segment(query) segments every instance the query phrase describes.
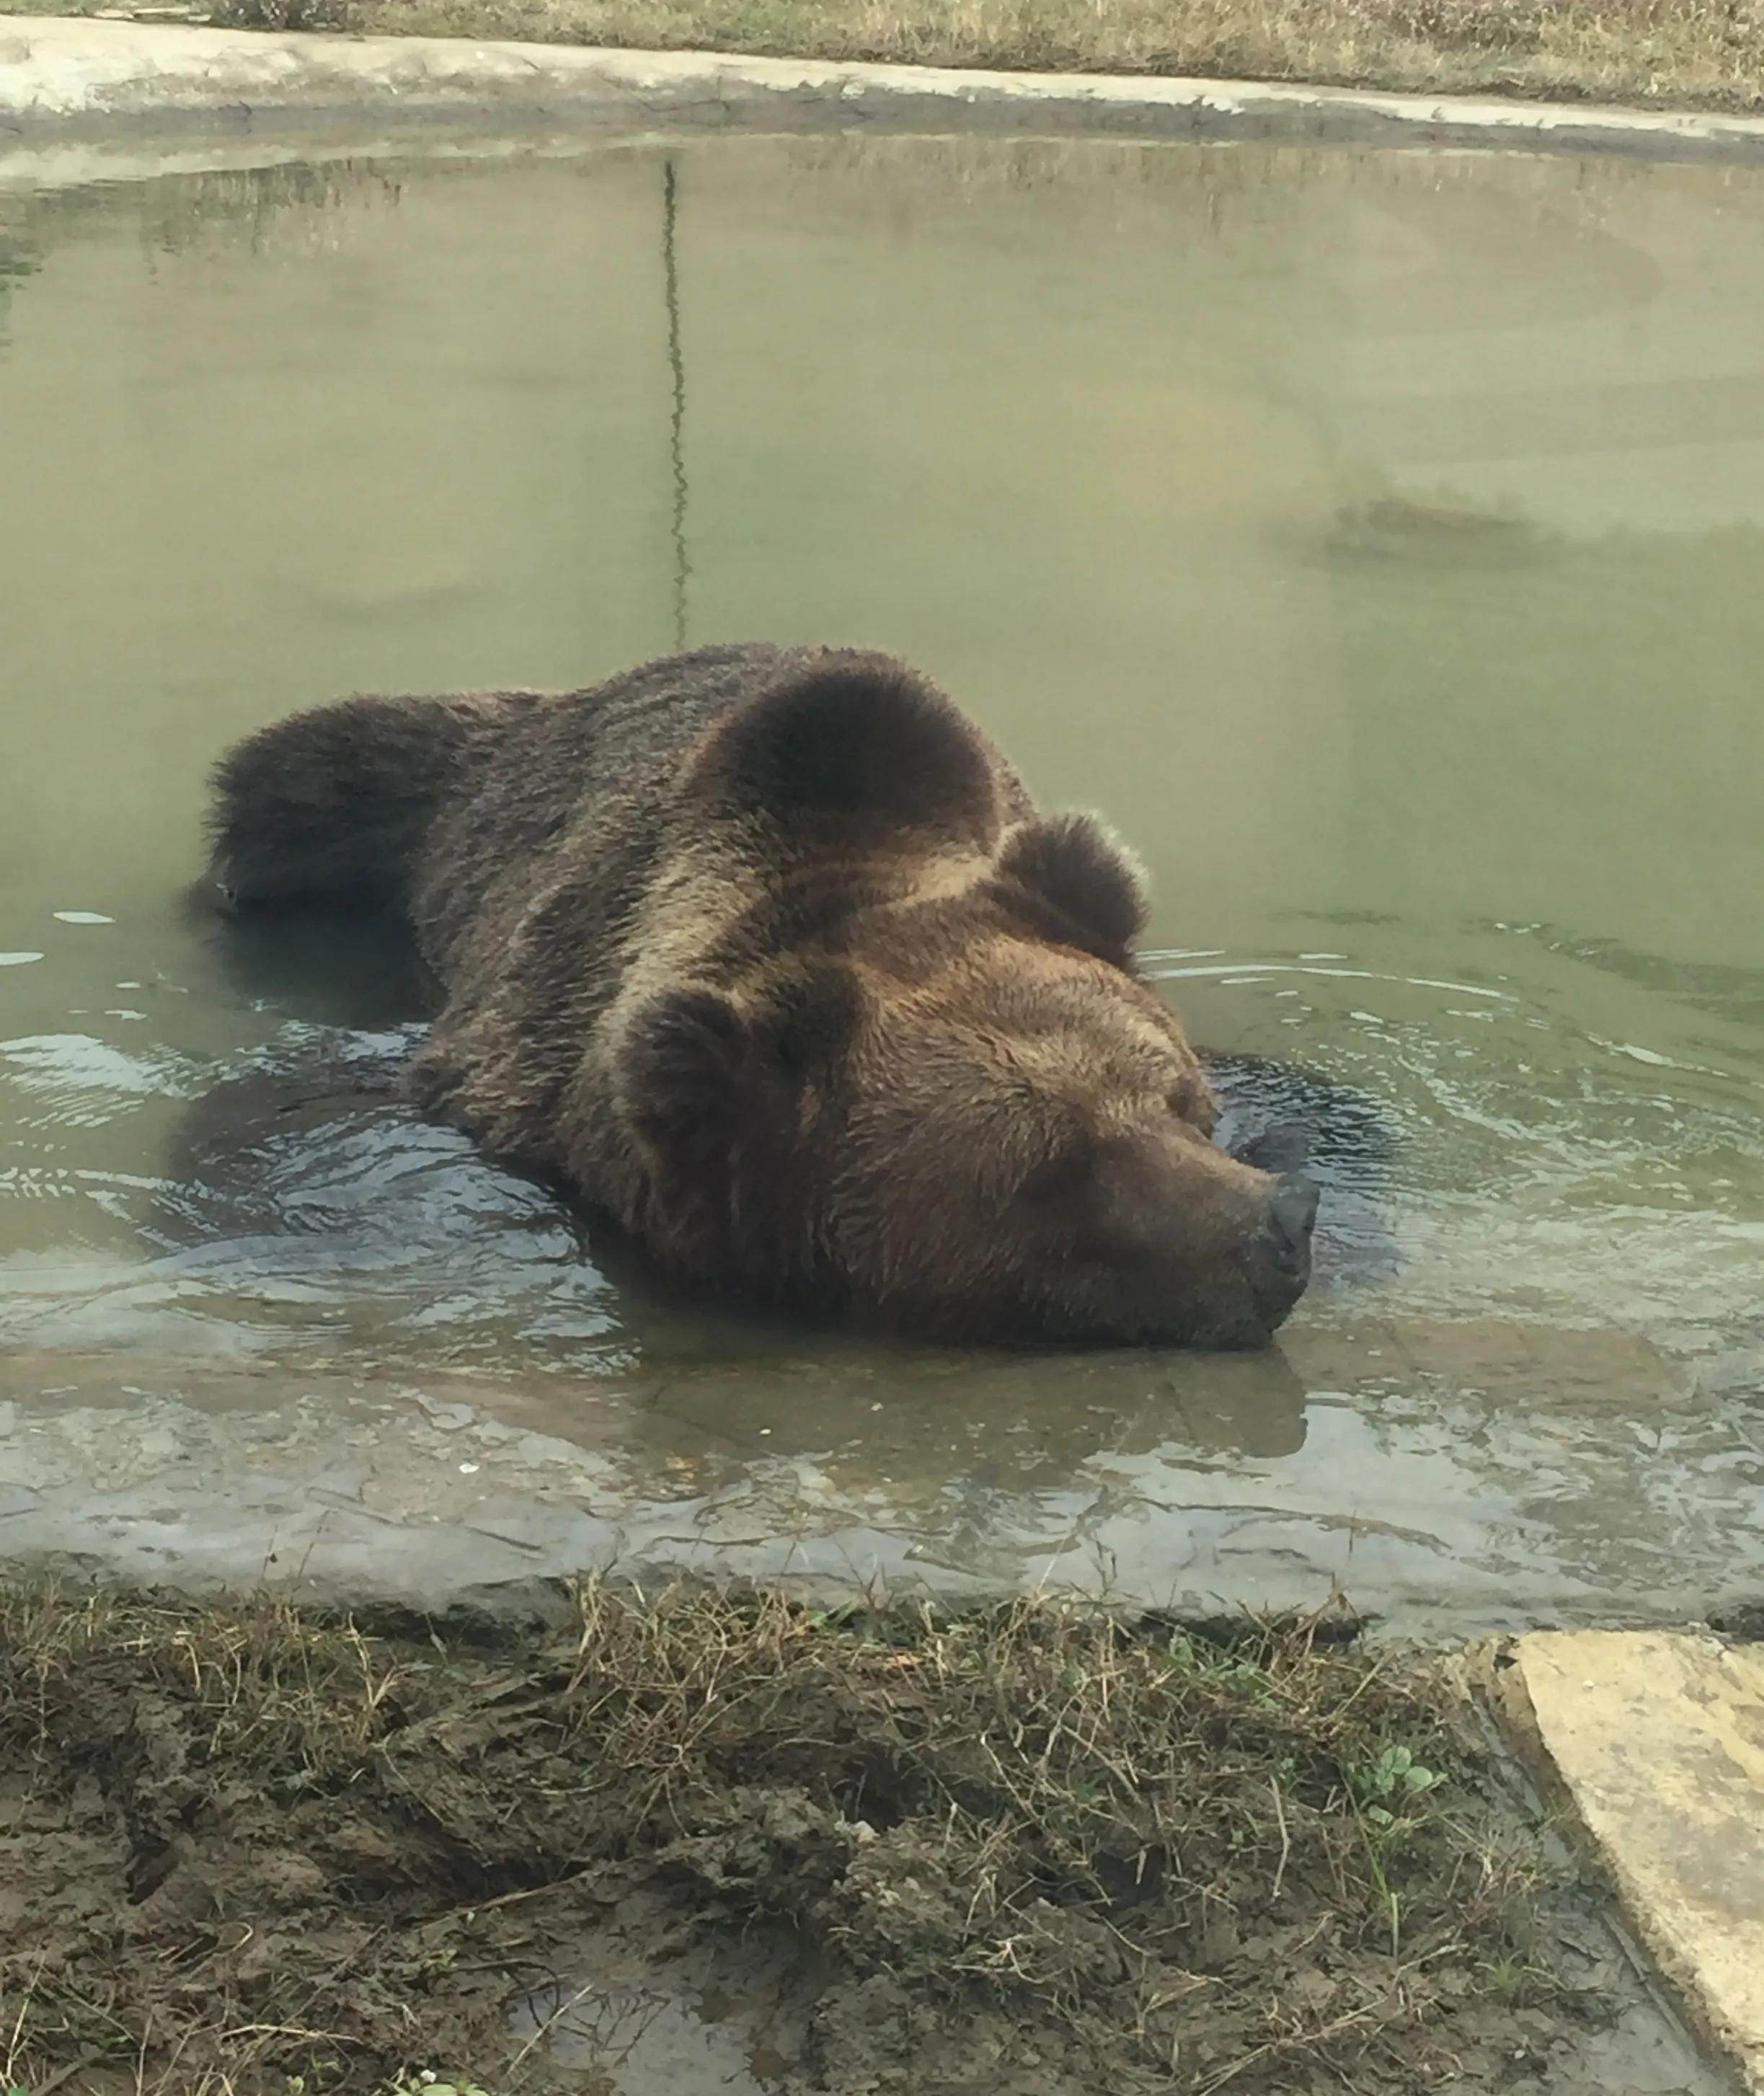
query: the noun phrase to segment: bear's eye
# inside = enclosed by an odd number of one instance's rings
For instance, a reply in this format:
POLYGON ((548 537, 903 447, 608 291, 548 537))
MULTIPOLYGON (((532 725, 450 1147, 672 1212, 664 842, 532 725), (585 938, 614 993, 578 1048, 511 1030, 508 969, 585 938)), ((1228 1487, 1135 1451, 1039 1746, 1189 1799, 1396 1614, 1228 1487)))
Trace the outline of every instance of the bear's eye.
POLYGON ((1211 1138, 1218 1119, 1216 1107, 1211 1092, 1202 1081, 1189 1076, 1173 1086, 1167 1095, 1167 1103, 1169 1112, 1197 1133, 1211 1138))
POLYGON ((1092 1183, 1097 1163, 1093 1148, 1085 1143, 1076 1142, 1032 1170, 1019 1186, 1020 1198, 1040 1206, 1055 1205, 1076 1199, 1092 1183))

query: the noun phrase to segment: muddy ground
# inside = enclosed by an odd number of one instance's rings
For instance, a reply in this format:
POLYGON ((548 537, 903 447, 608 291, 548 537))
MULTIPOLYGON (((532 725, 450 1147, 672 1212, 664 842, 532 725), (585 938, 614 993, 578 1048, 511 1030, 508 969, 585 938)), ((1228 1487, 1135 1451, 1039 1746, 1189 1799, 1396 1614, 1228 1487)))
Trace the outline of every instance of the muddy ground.
POLYGON ((1487 1740, 1438 1674, 1366 1653, 1329 1626, 1205 1632, 1032 1603, 972 1614, 809 1611, 779 1599, 586 1587, 565 1628, 318 1618, 268 1600, 219 1609, 0 1589, 0 2089, 220 2096, 459 2086, 627 2096, 771 2090, 780 2096, 1078 2096, 1081 2090, 1310 2094, 1714 2088, 1642 1992, 1568 1859, 1500 1772, 1487 1740))

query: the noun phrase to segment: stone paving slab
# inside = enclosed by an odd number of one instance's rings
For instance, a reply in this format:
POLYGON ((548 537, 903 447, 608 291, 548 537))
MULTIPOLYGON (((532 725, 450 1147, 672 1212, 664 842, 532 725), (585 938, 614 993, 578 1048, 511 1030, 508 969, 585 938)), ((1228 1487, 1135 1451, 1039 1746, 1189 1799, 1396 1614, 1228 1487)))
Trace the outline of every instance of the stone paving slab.
POLYGON ((1562 1794, 1607 1870, 1633 1928, 1677 1992, 1700 2035, 1736 2063, 1747 2090, 1764 2093, 1764 1646, 1727 1646, 1711 1636, 1642 1631, 1535 1633, 1518 1640, 1495 1678, 1495 1700, 1514 1742, 1552 1793, 1562 1794))
POLYGON ((1270 83, 1090 75, 1033 74, 417 37, 361 37, 236 31, 174 24, 0 15, 0 135, 100 133, 218 125, 251 132, 339 121, 596 122, 630 128, 880 129, 1060 133, 1075 131, 1195 139, 1252 138, 1422 146, 1492 146, 1701 158, 1764 158, 1764 121, 1752 118, 1482 98, 1400 94, 1270 83))

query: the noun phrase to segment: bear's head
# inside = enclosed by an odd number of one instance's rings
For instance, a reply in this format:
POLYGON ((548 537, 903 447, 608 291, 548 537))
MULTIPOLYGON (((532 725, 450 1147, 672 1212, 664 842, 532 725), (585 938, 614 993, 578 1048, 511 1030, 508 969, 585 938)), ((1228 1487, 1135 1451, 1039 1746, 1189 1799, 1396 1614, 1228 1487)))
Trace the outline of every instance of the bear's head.
POLYGON ((1130 952, 1145 912, 1138 873, 1091 819, 1025 814, 989 746, 942 695, 888 658, 832 653, 725 719, 696 758, 691 797, 708 832, 736 835, 765 874, 765 904, 733 933, 704 984, 652 995, 625 1028, 620 1092, 647 1164, 649 1241, 695 1275, 954 1341, 1257 1346, 1267 1342, 1308 1285, 1316 1190, 1228 1155, 1213 1142, 1214 1099, 1175 1017, 1135 976, 1130 952))

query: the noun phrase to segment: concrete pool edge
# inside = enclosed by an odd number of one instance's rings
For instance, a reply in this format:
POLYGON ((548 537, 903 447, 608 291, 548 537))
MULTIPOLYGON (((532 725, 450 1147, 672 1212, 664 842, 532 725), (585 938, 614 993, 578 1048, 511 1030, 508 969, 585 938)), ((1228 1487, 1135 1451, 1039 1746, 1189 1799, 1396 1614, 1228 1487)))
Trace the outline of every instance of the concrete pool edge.
POLYGON ((1469 1682, 1490 1705, 1504 1736, 1592 1860, 1709 2056, 1727 2064, 1752 2096, 1764 2086, 1764 1648, 1693 1632, 1535 1632, 1489 1653, 1469 1655, 1469 1682))
POLYGON ((1764 118, 1209 80, 1090 75, 1038 75, 427 38, 361 38, 0 14, 0 159, 77 137, 117 142, 168 134, 307 135, 369 123, 510 129, 547 125, 609 132, 841 129, 1111 136, 1130 139, 1498 148, 1708 160, 1764 159, 1764 118))

